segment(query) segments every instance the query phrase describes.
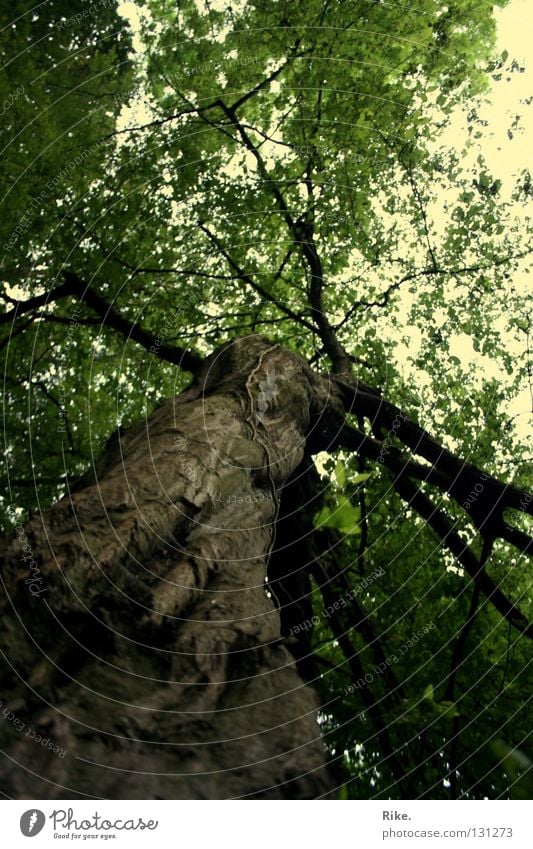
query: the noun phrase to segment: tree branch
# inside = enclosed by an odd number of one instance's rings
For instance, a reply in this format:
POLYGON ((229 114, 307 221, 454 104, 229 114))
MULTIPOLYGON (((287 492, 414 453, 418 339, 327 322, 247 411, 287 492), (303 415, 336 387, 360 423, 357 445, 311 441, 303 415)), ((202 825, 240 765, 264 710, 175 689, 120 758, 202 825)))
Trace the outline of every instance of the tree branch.
MULTIPOLYGON (((468 512, 476 526, 484 536, 501 537, 522 549, 529 546, 522 532, 509 528, 503 517, 504 511, 509 508, 533 515, 533 497, 510 484, 504 484, 458 457, 435 441, 423 428, 413 421, 399 408, 387 401, 360 382, 355 386, 333 377, 341 392, 347 411, 370 419, 374 432, 387 431, 397 437, 402 443, 431 464, 423 478, 429 482, 434 483, 446 492, 468 512), (486 524, 490 518, 490 527, 486 524)), ((381 461, 387 465, 387 460, 396 456, 394 452, 381 446, 381 461)), ((417 463, 409 473, 421 478, 421 471, 415 473, 417 463)), ((354 438, 346 435, 353 447, 354 438)))
POLYGON ((14 301, 12 298, 8 299, 15 304, 13 309, 5 313, 0 314, 0 324, 11 322, 23 315, 33 311, 41 307, 57 301, 67 296, 75 294, 75 288, 73 282, 65 277, 65 282, 48 292, 28 298, 27 300, 14 301))
MULTIPOLYGON (((203 361, 199 355, 181 347, 162 343, 158 336, 146 331, 136 323, 128 320, 112 305, 105 300, 73 272, 65 270, 63 274, 65 282, 50 291, 23 301, 15 301, 15 307, 6 313, 0 315, 0 324, 14 321, 22 315, 33 312, 39 308, 69 296, 74 297, 92 309, 100 318, 103 325, 113 328, 160 358, 177 365, 181 368, 194 374, 198 371, 203 361)), ((62 323, 68 323, 72 320, 56 316, 49 316, 38 313, 34 318, 56 321, 62 323)), ((80 323, 93 323, 93 321, 82 319, 80 323)))
POLYGON ((513 604, 488 575, 471 550, 454 529, 452 524, 443 512, 434 507, 430 499, 426 496, 408 479, 394 481, 394 487, 400 495, 427 523, 444 544, 453 554, 469 575, 473 578, 480 589, 503 617, 513 625, 518 631, 533 640, 533 626, 527 620, 523 613, 513 604))
MULTIPOLYGON (((391 452, 383 458, 383 449, 379 444, 354 428, 344 427, 339 439, 340 446, 359 452, 370 459, 377 460, 380 456, 384 459, 384 463, 394 474, 393 486, 401 497, 420 515, 457 559, 467 573, 479 583, 481 589, 500 613, 522 633, 533 639, 533 626, 496 585, 480 565, 471 550, 454 529, 453 525, 443 512, 434 506, 430 500, 409 478, 411 467, 424 468, 407 461, 400 468, 396 456, 391 452)), ((495 537, 488 533, 485 537, 486 543, 495 537)), ((504 485, 496 482, 504 490, 504 485)))
POLYGON ((296 322, 310 330, 311 332, 316 333, 318 329, 304 317, 299 315, 279 301, 261 286, 253 280, 251 276, 244 271, 223 246, 217 236, 202 223, 198 226, 208 237, 228 263, 237 273, 237 277, 251 288, 265 300, 271 303, 284 314, 296 322))
POLYGON ((140 325, 125 318, 114 306, 110 304, 92 289, 82 280, 70 271, 64 271, 64 275, 67 282, 72 288, 72 292, 80 301, 84 303, 100 316, 104 325, 112 328, 141 345, 146 350, 155 354, 160 358, 177 365, 181 368, 194 374, 200 369, 203 359, 195 353, 178 346, 161 343, 157 336, 143 329, 140 325))
POLYGON ((335 327, 337 331, 346 324, 358 309, 382 308, 388 305, 391 295, 405 283, 418 278, 437 275, 442 276, 459 277, 463 275, 473 274, 485 271, 490 271, 513 260, 521 259, 530 254, 533 249, 527 249, 516 254, 498 258, 488 265, 477 264, 473 266, 463 266, 447 269, 437 266, 410 272, 405 275, 390 285, 381 296, 379 300, 372 301, 358 300, 352 305, 344 317, 335 327))

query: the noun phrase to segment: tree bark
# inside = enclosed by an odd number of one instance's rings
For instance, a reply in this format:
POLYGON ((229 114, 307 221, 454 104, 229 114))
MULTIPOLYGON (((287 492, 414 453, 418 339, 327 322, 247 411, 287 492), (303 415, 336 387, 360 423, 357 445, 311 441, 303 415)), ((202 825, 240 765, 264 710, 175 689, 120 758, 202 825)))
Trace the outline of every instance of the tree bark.
POLYGON ((281 488, 304 460, 307 442, 316 446, 333 421, 342 420, 342 405, 327 379, 314 374, 302 359, 256 335, 227 344, 210 357, 188 391, 162 404, 147 421, 112 439, 102 459, 61 499, 2 544, 4 597, 0 665, 0 745, 4 753, 1 790, 13 798, 315 798, 327 795, 333 786, 317 721, 317 698, 301 678, 281 634, 279 611, 265 584, 281 488))

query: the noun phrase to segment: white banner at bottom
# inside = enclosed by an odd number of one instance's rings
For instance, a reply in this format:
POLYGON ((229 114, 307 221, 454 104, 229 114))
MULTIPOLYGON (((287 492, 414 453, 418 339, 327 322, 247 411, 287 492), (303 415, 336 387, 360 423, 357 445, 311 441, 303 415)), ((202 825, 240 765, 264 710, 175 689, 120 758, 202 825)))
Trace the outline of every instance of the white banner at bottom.
POLYGON ((115 847, 122 849, 141 846, 162 849, 181 847, 207 849, 263 849, 299 847, 318 849, 342 844, 343 849, 372 849, 378 847, 418 847, 439 849, 467 847, 530 849, 533 845, 530 819, 531 803, 526 801, 406 801, 389 803, 378 801, 271 801, 151 801, 133 800, 13 801, 0 802, 2 823, 1 844, 7 848, 25 846, 44 847, 77 844, 115 847))

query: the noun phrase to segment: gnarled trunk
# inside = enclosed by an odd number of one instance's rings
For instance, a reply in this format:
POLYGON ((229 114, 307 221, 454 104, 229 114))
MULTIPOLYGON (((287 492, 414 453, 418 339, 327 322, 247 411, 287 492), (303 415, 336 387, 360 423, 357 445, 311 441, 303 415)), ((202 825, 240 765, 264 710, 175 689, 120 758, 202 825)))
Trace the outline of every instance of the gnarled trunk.
POLYGON ((265 585, 281 486, 303 462, 310 431, 316 446, 324 419, 342 412, 327 380, 314 374, 299 357, 255 335, 224 346, 207 360, 204 370, 186 392, 160 406, 148 420, 115 439, 100 462, 68 494, 4 543, 2 657, 0 671, 0 744, 5 753, 1 786, 4 793, 16 798, 100 797, 105 798, 314 798, 327 794, 332 786, 316 716, 317 701, 313 690, 304 683, 280 634, 280 615, 265 585))

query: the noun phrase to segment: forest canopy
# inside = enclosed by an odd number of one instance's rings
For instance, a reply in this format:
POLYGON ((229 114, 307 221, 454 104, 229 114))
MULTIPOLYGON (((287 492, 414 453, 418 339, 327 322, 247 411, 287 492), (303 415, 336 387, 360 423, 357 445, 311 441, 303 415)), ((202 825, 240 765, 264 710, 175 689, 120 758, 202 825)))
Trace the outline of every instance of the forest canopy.
MULTIPOLYGON (((221 1, 73 2, 50 0, 34 9, 18 0, 2 11, 2 122, 1 308, 5 493, 0 502, 5 537, 89 484, 120 458, 122 436, 152 420, 162 404, 201 383, 206 398, 228 380, 226 353, 251 337, 260 359, 242 361, 241 397, 252 399, 254 372, 274 347, 297 356, 331 388, 333 416, 305 432, 306 473, 279 481, 271 461, 262 500, 274 502, 272 549, 266 551, 266 596, 280 607, 281 639, 319 702, 318 720, 337 798, 530 798, 530 664, 532 627, 530 448, 522 398, 531 404, 530 325, 531 175, 492 173, 486 154, 492 130, 484 115, 492 84, 509 85, 523 70, 518 59, 496 47, 496 5, 472 0, 417 0, 413 5, 382 0, 221 1), (301 562, 306 582, 290 584, 280 561, 301 562), (462 127, 451 144, 449 126, 462 127)), ((268 442, 268 422, 284 415, 300 420, 280 363, 260 382, 254 418, 243 419, 258 446, 268 442)), ((197 459, 184 442, 179 461, 187 479, 197 459)), ((54 705, 60 691, 42 678, 38 687, 54 705)), ((507 127, 509 139, 520 133, 520 114, 507 127)), ((15 667, 31 663, 18 644, 15 667)), ((121 627, 121 616, 111 606, 108 623, 121 627)), ((186 490, 187 511, 199 506, 186 490)), ((242 505, 244 489, 229 496, 242 505)))

